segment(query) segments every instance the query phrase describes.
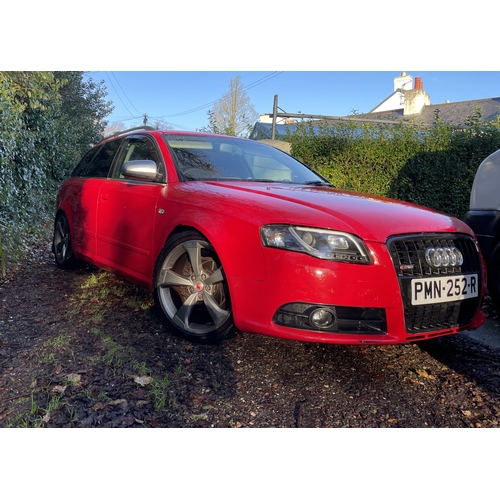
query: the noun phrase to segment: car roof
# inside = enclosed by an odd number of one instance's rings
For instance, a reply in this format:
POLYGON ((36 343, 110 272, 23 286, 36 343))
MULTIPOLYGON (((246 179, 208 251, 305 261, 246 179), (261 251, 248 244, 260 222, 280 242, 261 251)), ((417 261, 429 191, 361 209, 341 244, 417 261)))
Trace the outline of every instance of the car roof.
POLYGON ((232 139, 238 139, 249 140, 232 136, 227 136, 219 134, 200 132, 172 130, 167 130, 157 129, 153 127, 147 126, 140 126, 118 132, 110 136, 103 138, 98 144, 108 141, 115 138, 123 136, 132 135, 139 132, 155 132, 160 134, 177 135, 203 136, 208 137, 226 137, 232 139))

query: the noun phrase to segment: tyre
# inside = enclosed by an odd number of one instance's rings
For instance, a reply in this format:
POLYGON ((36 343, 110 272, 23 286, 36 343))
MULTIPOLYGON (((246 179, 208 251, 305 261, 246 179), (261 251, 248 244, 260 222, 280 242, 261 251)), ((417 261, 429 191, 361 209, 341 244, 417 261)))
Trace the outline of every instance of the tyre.
POLYGON ((500 244, 498 244, 493 251, 490 258, 489 263, 487 270, 487 286, 489 294, 497 311, 500 312, 500 244))
POLYGON ((155 304, 162 313, 168 325, 175 333, 191 340, 214 341, 229 337, 234 331, 229 290, 221 263, 212 245, 196 231, 187 231, 173 236, 167 243, 158 258, 154 271, 153 288, 155 304))
POLYGON ((61 212, 57 214, 54 225, 54 234, 52 247, 55 258, 55 262, 58 267, 62 269, 71 269, 77 267, 81 263, 75 257, 72 250, 71 236, 69 224, 68 220, 64 213, 61 212))

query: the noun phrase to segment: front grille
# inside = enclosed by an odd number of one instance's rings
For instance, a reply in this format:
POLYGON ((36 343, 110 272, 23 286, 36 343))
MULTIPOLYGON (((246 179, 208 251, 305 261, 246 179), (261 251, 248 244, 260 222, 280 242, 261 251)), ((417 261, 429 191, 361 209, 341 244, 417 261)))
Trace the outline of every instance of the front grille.
POLYGON ((430 304, 416 305, 411 305, 411 281, 415 278, 423 278, 437 276, 450 276, 477 273, 479 280, 478 286, 480 291, 482 286, 481 262, 479 252, 473 239, 467 235, 455 234, 428 234, 426 235, 411 235, 389 239, 387 243, 397 274, 403 299, 405 322, 407 332, 413 334, 444 329, 468 324, 473 320, 479 305, 480 296, 463 300, 430 304), (452 247, 453 245, 462 253, 464 260, 461 266, 439 268, 431 267, 425 260, 425 250, 430 247, 452 247))

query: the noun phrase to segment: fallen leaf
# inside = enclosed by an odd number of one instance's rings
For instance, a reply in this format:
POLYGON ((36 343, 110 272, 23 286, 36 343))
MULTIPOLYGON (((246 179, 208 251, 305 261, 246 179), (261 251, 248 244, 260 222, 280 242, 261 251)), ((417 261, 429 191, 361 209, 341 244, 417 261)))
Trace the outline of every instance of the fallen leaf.
POLYGON ((67 379, 70 383, 77 384, 79 383, 81 379, 81 375, 72 373, 74 374, 69 374, 67 377, 67 379))
POLYGON ((148 376, 135 376, 133 381, 142 386, 144 386, 150 384, 152 381, 152 377, 148 376))
POLYGON ((205 398, 207 397, 200 395, 194 395, 192 398, 193 403, 196 404, 200 404, 207 399, 205 398))
POLYGON ((95 411, 97 410, 100 410, 106 408, 107 405, 103 403, 99 402, 95 404, 90 408, 95 411))
POLYGON ((66 386, 57 385, 52 388, 52 392, 57 392, 55 393, 63 394, 65 391, 67 387, 68 386, 66 386))
POLYGON ((427 373, 426 370, 422 370, 418 369, 416 371, 418 375, 424 378, 431 379, 431 380, 435 380, 435 378, 434 376, 427 373))
POLYGON ((467 410, 462 410, 462 413, 466 416, 470 416, 472 415, 471 411, 467 410))
POLYGON ((50 411, 49 411, 44 415, 43 419, 42 417, 43 422, 48 423, 50 420, 50 411))
POLYGON ((114 405, 114 406, 118 405, 127 404, 127 401, 124 399, 116 399, 118 400, 114 400, 109 403, 110 405, 114 405))

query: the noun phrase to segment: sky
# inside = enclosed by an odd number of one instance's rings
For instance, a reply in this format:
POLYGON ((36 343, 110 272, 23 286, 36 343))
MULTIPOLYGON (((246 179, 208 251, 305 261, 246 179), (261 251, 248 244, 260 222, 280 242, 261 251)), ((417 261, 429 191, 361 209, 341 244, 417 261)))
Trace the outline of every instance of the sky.
POLYGON ((121 122, 128 127, 142 123, 142 114, 161 119, 177 129, 196 130, 207 125, 207 110, 227 92, 231 78, 239 75, 258 114, 272 113, 274 95, 278 95, 278 105, 284 112, 344 116, 354 112, 368 112, 393 92, 393 78, 404 71, 414 77, 420 76, 433 104, 500 96, 500 67, 496 53, 497 30, 488 28, 487 19, 496 19, 500 5, 486 0, 476 0, 467 10, 451 8, 448 2, 421 0, 417 4, 386 0, 326 4, 321 0, 311 0, 297 8, 288 2, 259 0, 237 6, 231 0, 214 0, 209 4, 200 0, 192 0, 187 4, 148 0, 146 8, 116 8, 115 2, 88 0, 84 9, 61 8, 62 0, 49 0, 30 5, 29 15, 19 3, 11 2, 3 6, 2 14, 5 19, 23 18, 22 31, 16 22, 4 23, 0 32, 0 70, 83 70, 92 79, 105 81, 109 98, 116 107, 108 120, 121 122))
POLYGON ((480 99, 500 96, 500 71, 421 71, 402 67, 400 71, 92 71, 85 73, 85 77, 98 81, 103 81, 115 109, 108 118, 108 122, 122 122, 127 128, 142 124, 144 113, 151 120, 159 119, 176 129, 196 131, 208 124, 207 111, 212 108, 215 102, 228 92, 230 81, 238 75, 246 93, 258 114, 273 113, 274 95, 278 95, 278 106, 282 112, 344 116, 354 112, 361 113, 369 112, 394 91, 394 79, 404 71, 414 77, 421 77, 424 89, 430 97, 432 104, 480 99))

